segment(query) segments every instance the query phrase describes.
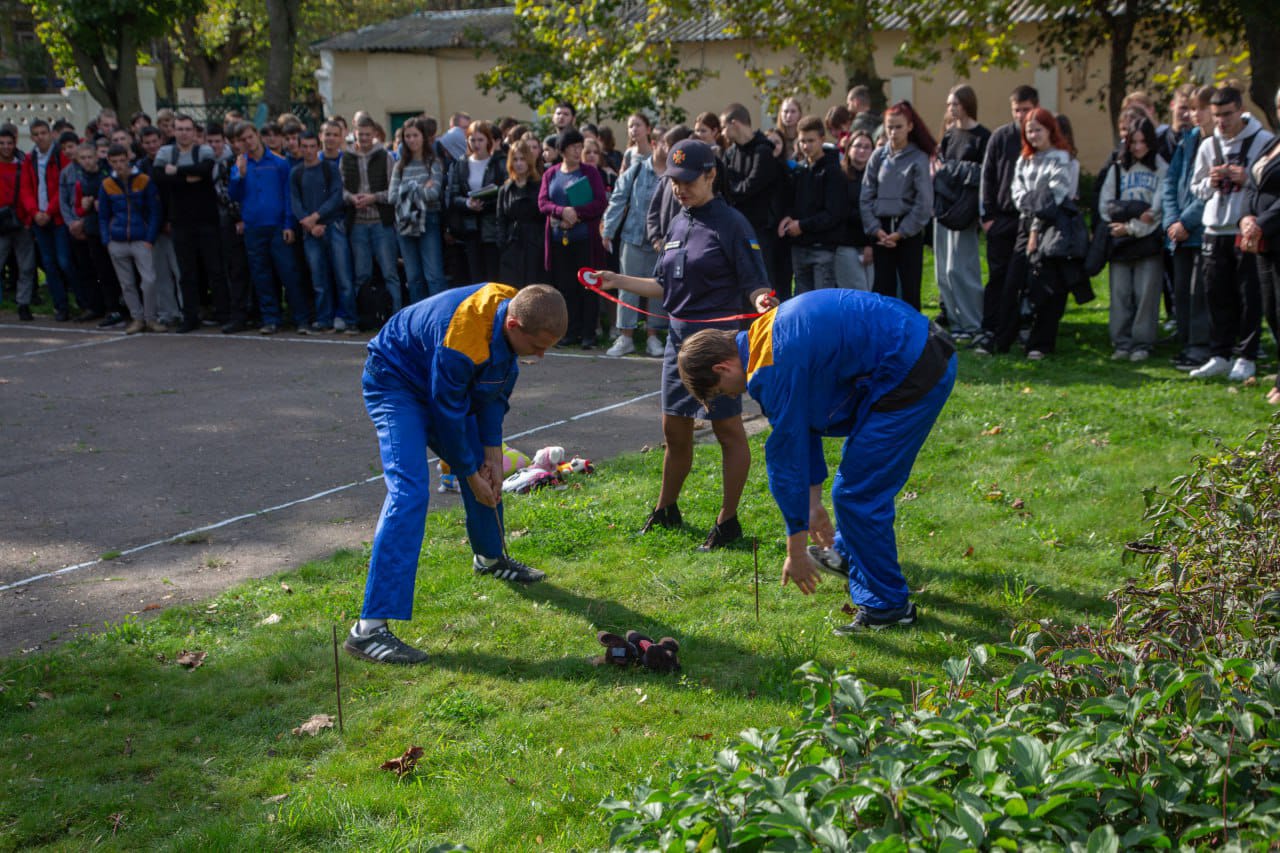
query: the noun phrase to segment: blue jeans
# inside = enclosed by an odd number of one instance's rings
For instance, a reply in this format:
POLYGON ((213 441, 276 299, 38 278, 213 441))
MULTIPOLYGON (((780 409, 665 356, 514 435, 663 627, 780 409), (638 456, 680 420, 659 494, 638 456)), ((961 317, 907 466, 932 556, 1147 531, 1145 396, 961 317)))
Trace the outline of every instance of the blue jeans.
POLYGON ((45 272, 46 281, 55 309, 60 312, 69 310, 67 287, 71 286, 80 308, 87 308, 88 302, 82 284, 74 266, 71 253, 70 236, 66 226, 50 224, 44 226, 32 225, 31 230, 38 248, 41 265, 45 272))
POLYGON ((304 249, 313 282, 315 324, 325 327, 332 327, 335 314, 350 325, 355 324, 350 250, 345 232, 338 221, 326 225, 324 234, 318 238, 308 234, 304 238, 304 249))
MULTIPOLYGON (((375 426, 387 493, 375 531, 361 618, 406 620, 411 617, 414 589, 431 489, 428 459, 433 403, 407 384, 376 354, 367 358, 361 384, 366 407, 375 426)), ((489 559, 502 555, 502 541, 499 523, 503 504, 495 510, 478 502, 464 477, 458 478, 466 516, 466 526, 473 552, 489 559)), ((480 459, 484 456, 472 418, 468 429, 480 459)))
POLYGON ((281 307, 277 301, 274 288, 273 271, 283 283, 294 321, 300 327, 307 325, 307 303, 302 289, 291 246, 284 242, 282 229, 275 226, 251 227, 245 226, 244 238, 251 280, 257 293, 262 320, 265 325, 277 326, 281 324, 281 307))
POLYGON ((855 427, 844 443, 842 458, 832 488, 832 503, 836 518, 835 549, 845 557, 850 569, 849 591, 854 605, 883 609, 906 606, 909 590, 899 564, 894 530, 895 498, 908 479, 914 462, 954 385, 958 359, 952 354, 949 367, 937 384, 920 400, 904 409, 886 412, 872 410, 855 427))
POLYGON ((394 228, 380 223, 357 223, 352 224, 349 234, 357 290, 372 278, 375 257, 391 297, 393 311, 398 311, 402 306, 397 260, 397 242, 394 228))
POLYGON ((401 234, 397 237, 401 254, 404 260, 409 298, 411 304, 441 292, 447 287, 443 265, 443 244, 438 213, 427 213, 424 232, 416 236, 408 236, 401 234))

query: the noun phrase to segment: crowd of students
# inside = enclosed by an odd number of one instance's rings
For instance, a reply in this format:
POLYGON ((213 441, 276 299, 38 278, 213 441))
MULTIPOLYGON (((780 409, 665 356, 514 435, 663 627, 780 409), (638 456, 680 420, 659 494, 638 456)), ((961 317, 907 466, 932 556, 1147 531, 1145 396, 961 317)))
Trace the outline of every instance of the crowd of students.
POLYGON ((771 127, 758 130, 742 104, 698 115, 691 126, 658 127, 642 112, 629 116, 621 147, 609 128, 579 123, 572 104, 560 103, 551 115, 555 133, 542 138, 511 118, 492 123, 455 112, 443 134, 428 115, 405 122, 392 141, 370 116, 332 117, 314 134, 288 114, 259 128, 237 116, 206 125, 170 111, 132 117, 127 129, 106 109, 81 133, 66 124, 30 123, 31 151, 20 151, 16 127, 0 126, 0 257, 13 269, 19 316, 31 320, 38 262, 57 318, 151 332, 190 332, 211 321, 227 332, 351 332, 451 286, 481 281, 549 282, 564 294, 571 314, 564 345, 592 349, 611 338, 606 355, 662 354, 667 323, 660 304, 625 292, 616 310, 577 283, 577 269, 589 266, 649 277, 681 205, 666 174, 671 147, 692 136, 716 153, 715 191, 749 222, 779 298, 828 286, 872 290, 919 308, 925 246, 931 244, 944 324, 976 353, 994 355, 1020 346, 1029 360, 1052 354, 1068 298, 1092 299, 1089 275, 1108 264, 1113 359, 1146 360, 1160 339, 1162 303, 1173 322, 1178 351, 1172 363, 1198 377, 1255 375, 1264 316, 1274 331, 1280 323, 1280 173, 1279 142, 1244 107, 1239 86, 1179 88, 1163 124, 1153 99, 1138 91, 1127 96, 1117 131, 1121 144, 1095 179, 1095 209, 1086 212, 1069 120, 1040 107, 1035 89, 1019 85, 1010 96, 1011 120, 992 131, 981 125, 974 90, 962 84, 950 90, 938 139, 910 103, 900 102, 875 115, 865 86, 850 90, 844 103, 810 116, 796 97, 784 100, 771 127), (989 270, 984 284, 979 254, 983 232, 989 270))

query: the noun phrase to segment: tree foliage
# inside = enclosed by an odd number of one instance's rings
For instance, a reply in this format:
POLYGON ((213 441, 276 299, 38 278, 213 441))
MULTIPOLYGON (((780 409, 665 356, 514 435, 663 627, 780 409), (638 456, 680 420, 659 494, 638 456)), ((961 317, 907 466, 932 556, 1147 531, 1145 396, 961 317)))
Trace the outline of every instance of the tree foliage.
POLYGON ((140 109, 136 72, 140 54, 149 40, 165 33, 174 21, 195 13, 199 8, 201 0, 30 0, 31 11, 37 22, 37 34, 50 53, 60 74, 68 79, 81 81, 95 100, 126 115, 140 109))
POLYGON ((696 87, 713 72, 703 67, 685 67, 674 43, 663 36, 669 23, 686 20, 694 5, 686 0, 646 0, 642 3, 625 0, 584 0, 580 2, 517 0, 510 43, 486 44, 484 48, 497 53, 501 61, 476 79, 483 93, 497 91, 500 101, 510 94, 534 110, 548 109, 557 99, 572 102, 581 113, 603 119, 621 119, 638 110, 648 110, 665 120, 678 121, 685 117, 675 102, 681 94, 696 87))

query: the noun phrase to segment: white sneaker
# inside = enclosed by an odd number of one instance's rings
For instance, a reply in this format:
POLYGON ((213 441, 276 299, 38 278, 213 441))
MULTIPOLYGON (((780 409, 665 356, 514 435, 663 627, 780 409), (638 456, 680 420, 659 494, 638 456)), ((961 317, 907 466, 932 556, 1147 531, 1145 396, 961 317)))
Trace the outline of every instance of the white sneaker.
POLYGON ((1194 378, 1209 378, 1227 374, 1231 367, 1230 362, 1226 358, 1214 356, 1198 368, 1190 371, 1189 375, 1194 378))
POLYGON ((606 356, 615 358, 624 356, 635 351, 635 346, 630 332, 623 332, 613 343, 606 352, 606 356))
POLYGON ((345 331, 347 328, 346 322, 340 317, 335 317, 333 323, 333 331, 336 333, 345 331))
POLYGON ((1141 362, 1147 360, 1149 357, 1149 352, 1144 349, 1135 349, 1130 354, 1128 359, 1132 362, 1141 362))
POLYGON ((1255 362, 1244 358, 1237 358, 1232 365, 1228 376, 1229 380, 1242 382, 1252 377, 1256 374, 1256 369, 1255 362))
POLYGON ((654 358, 663 357, 665 350, 665 345, 657 335, 647 337, 646 348, 647 355, 654 358))

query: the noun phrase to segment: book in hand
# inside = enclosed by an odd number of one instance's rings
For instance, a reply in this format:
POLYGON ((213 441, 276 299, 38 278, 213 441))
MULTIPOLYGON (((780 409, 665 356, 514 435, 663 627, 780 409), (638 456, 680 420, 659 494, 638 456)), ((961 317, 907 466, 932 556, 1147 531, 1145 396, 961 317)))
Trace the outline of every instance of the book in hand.
POLYGON ((494 184, 487 184, 479 189, 468 193, 468 199, 474 199, 487 200, 491 198, 496 198, 500 190, 498 186, 494 184))

